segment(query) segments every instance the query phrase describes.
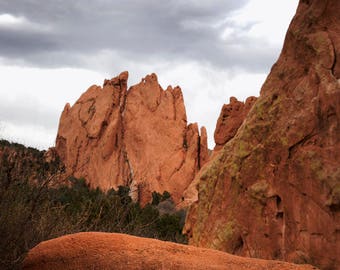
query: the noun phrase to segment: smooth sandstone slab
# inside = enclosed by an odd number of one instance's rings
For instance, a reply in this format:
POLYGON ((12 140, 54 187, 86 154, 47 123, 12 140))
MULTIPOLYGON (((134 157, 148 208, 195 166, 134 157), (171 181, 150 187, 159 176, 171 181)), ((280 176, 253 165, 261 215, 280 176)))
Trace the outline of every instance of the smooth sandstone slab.
POLYGON ((317 269, 310 266, 304 265, 297 265, 276 261, 270 261, 246 258, 239 257, 218 251, 183 245, 151 239, 131 236, 122 234, 110 233, 89 232, 69 235, 43 242, 31 250, 25 260, 23 266, 23 270, 70 270, 99 269, 103 270, 108 269, 123 269, 127 270, 138 269, 167 269, 186 270, 193 269, 197 270, 204 269, 255 270, 259 269, 274 270, 299 269, 303 270, 312 269, 317 269))

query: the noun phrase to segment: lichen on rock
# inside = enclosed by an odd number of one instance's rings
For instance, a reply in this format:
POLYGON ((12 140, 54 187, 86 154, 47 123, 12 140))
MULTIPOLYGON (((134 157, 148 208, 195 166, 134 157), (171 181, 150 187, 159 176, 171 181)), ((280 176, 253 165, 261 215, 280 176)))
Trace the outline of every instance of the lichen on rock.
POLYGON ((340 71, 340 25, 340 2, 336 0, 320 1, 300 1, 296 14, 288 30, 281 54, 271 71, 261 90, 261 94, 234 135, 207 164, 199 175, 198 198, 189 211, 185 228, 190 238, 190 244, 207 247, 222 242, 221 235, 225 235, 223 245, 217 245, 218 249, 231 252, 232 239, 242 238, 237 253, 246 256, 284 260, 294 262, 309 262, 323 269, 337 269, 340 264, 338 253, 340 247, 339 234, 340 219, 338 186, 340 181, 339 169, 340 151, 340 87, 338 82, 340 71), (228 224, 232 221, 234 225, 233 238, 223 233, 224 229, 217 224, 228 224))

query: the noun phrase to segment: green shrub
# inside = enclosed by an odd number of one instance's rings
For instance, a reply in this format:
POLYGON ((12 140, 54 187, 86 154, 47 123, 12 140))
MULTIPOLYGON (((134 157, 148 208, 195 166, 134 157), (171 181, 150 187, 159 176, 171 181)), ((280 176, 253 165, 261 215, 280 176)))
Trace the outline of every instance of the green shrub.
POLYGON ((20 269, 20 264, 28 250, 42 241, 71 233, 91 231, 116 232, 136 235, 136 236, 157 238, 163 240, 186 243, 187 239, 181 234, 185 212, 176 210, 168 192, 161 194, 154 192, 152 196, 153 200, 143 208, 129 197, 129 187, 120 186, 117 190, 112 189, 106 192, 99 189, 91 189, 84 179, 71 178, 68 185, 53 187, 53 176, 60 164, 45 164, 42 152, 35 149, 30 149, 18 144, 12 145, 5 141, 0 141, 0 147, 6 148, 0 157, 0 269, 20 269), (13 154, 12 149, 15 148, 17 160, 9 159, 9 155, 13 154), (34 185, 29 182, 32 174, 38 179, 34 185))

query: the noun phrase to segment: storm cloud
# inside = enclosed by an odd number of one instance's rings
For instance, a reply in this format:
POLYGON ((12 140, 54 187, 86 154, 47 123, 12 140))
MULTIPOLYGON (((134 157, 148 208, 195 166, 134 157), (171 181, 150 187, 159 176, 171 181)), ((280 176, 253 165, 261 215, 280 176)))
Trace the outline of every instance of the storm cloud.
MULTIPOLYGON (((78 0, 72 1, 62 0, 28 1, 4 0, 0 3, 0 14, 7 14, 23 21, 15 25, 0 24, 0 57, 9 62, 19 62, 35 66, 56 67, 72 66, 76 67, 91 66, 96 56, 106 52, 137 62, 162 61, 197 61, 221 68, 240 68, 258 72, 267 70, 277 52, 266 41, 249 37, 244 34, 251 28, 253 24, 242 26, 236 25, 230 18, 231 14, 245 5, 249 1, 245 0, 182 1, 178 0, 162 1, 151 0, 147 1, 132 0, 128 1, 110 0, 78 0), (235 30, 227 38, 223 38, 223 33, 227 28, 235 30)), ((106 61, 114 61, 113 58, 106 61)))
POLYGON ((171 0, 165 1, 151 0, 0 0, 0 138, 5 138, 43 149, 53 145, 57 131, 58 119, 66 102, 74 103, 81 94, 92 84, 101 85, 105 77, 109 79, 125 70, 129 71, 129 86, 137 83, 147 74, 155 72, 163 89, 170 85, 181 86, 185 101, 188 120, 207 127, 210 148, 214 146, 213 135, 217 118, 223 103, 227 103, 232 95, 243 101, 250 95, 258 95, 261 86, 271 66, 279 55, 285 31, 297 5, 298 0, 289 1, 281 0, 272 1, 264 0, 171 0))

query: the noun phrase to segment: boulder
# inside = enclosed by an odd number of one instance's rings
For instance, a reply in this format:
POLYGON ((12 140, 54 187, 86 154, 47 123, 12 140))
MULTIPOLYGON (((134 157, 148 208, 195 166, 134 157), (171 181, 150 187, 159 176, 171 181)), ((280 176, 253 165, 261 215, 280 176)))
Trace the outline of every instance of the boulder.
POLYGON ((101 269, 106 270, 113 269, 136 270, 165 269, 188 270, 193 269, 197 270, 204 269, 255 270, 259 269, 274 270, 310 270, 317 269, 307 265, 295 265, 282 262, 268 261, 255 259, 243 258, 218 251, 199 248, 151 239, 136 237, 122 234, 90 232, 91 233, 81 233, 65 236, 47 241, 41 243, 30 251, 24 261, 23 266, 23 270, 70 270, 101 269))

